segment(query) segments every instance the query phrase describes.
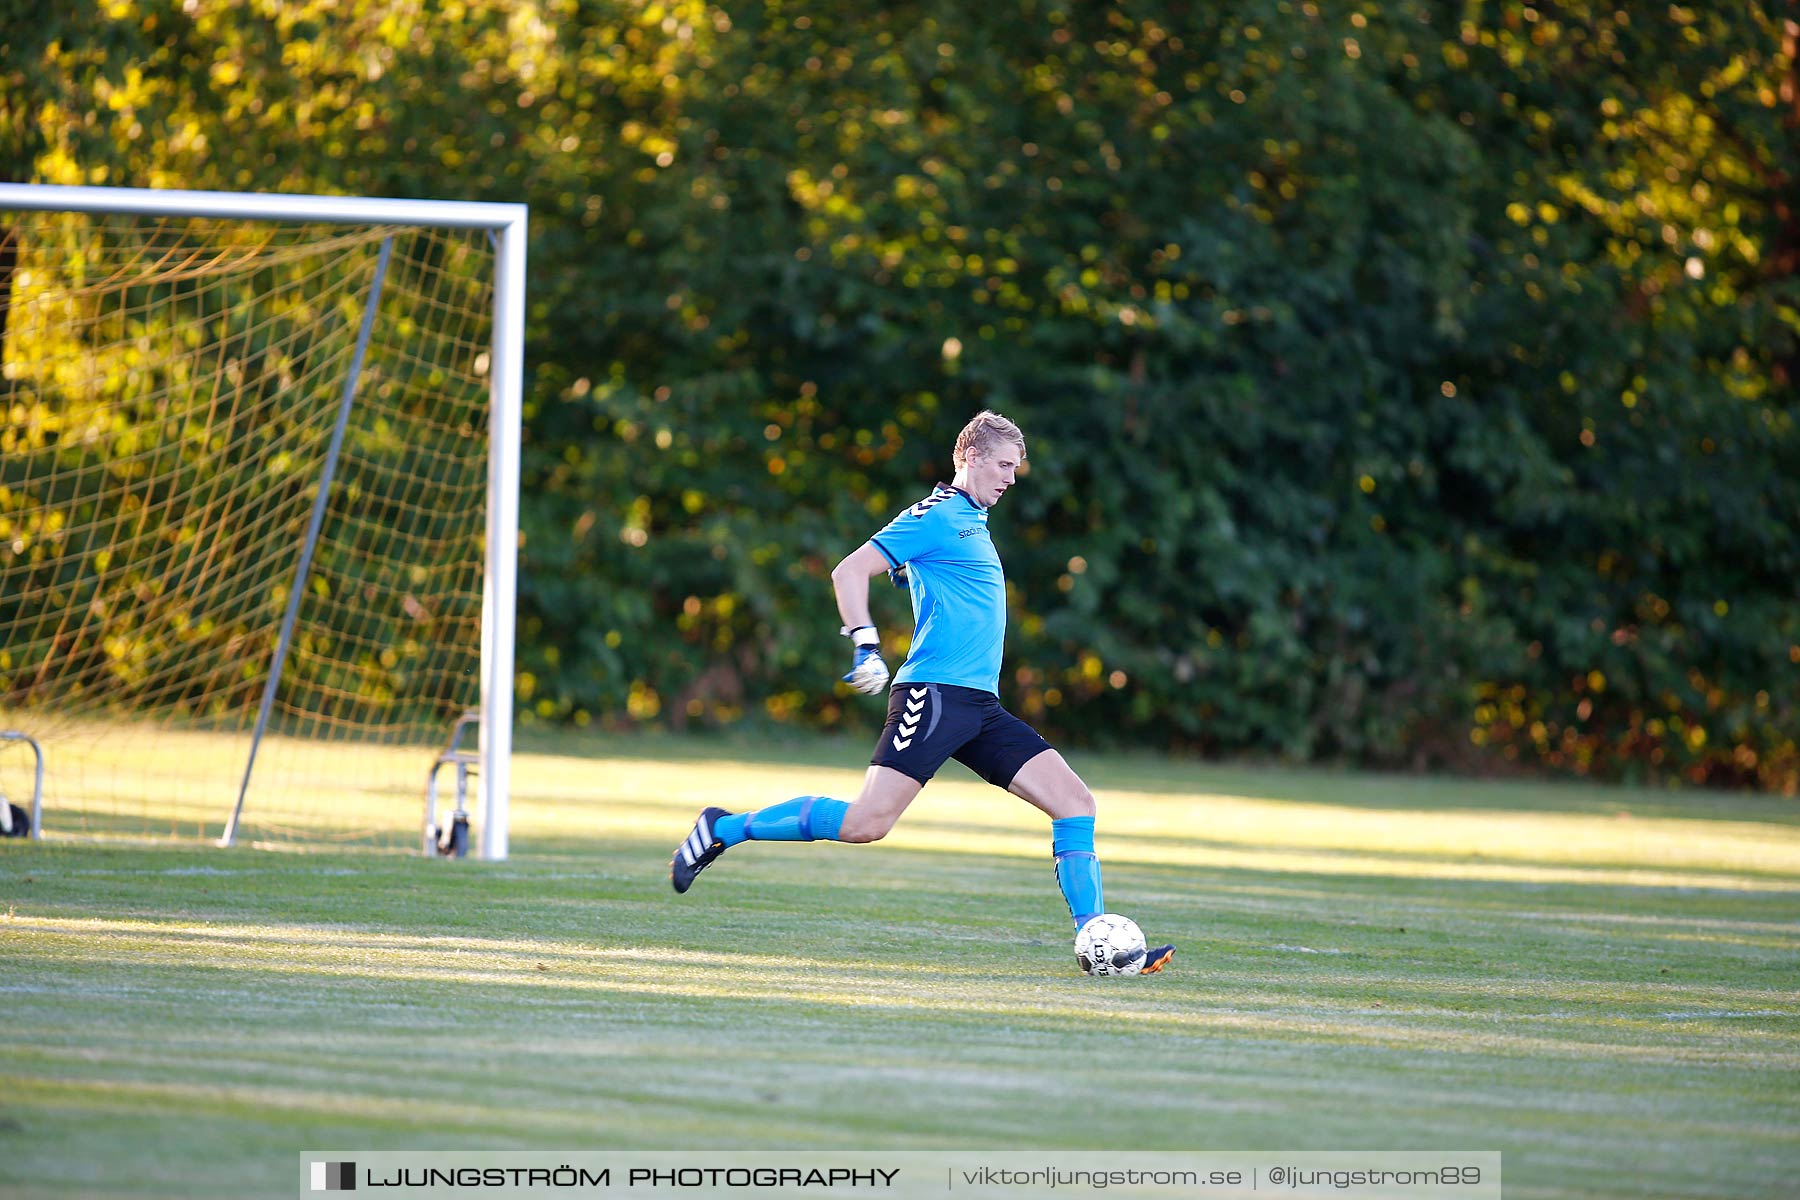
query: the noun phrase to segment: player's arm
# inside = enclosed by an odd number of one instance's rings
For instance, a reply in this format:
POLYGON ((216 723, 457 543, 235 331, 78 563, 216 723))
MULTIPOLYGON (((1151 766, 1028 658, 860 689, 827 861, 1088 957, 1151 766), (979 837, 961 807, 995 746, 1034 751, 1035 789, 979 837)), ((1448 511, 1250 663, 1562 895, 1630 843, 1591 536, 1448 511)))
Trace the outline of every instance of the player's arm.
POLYGON ((872 542, 866 542, 848 555, 833 569, 831 577, 840 615, 846 627, 872 626, 869 603, 869 579, 890 569, 891 564, 879 548, 872 542))
POLYGON ((866 542, 844 558, 834 569, 831 576, 844 633, 853 644, 853 660, 851 670, 843 678, 857 690, 869 694, 876 694, 884 687, 889 677, 889 671, 880 656, 878 635, 871 617, 869 603, 869 579, 875 575, 888 571, 892 565, 886 555, 872 542, 866 542))

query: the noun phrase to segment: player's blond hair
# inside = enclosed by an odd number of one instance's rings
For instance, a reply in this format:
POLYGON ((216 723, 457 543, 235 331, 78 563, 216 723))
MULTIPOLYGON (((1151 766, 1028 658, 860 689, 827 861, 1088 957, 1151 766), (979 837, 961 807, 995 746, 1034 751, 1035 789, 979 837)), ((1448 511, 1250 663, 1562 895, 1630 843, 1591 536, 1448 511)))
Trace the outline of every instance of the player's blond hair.
POLYGON ((953 464, 959 469, 966 466, 971 456, 985 459, 991 457, 1000 446, 1014 444, 1019 446, 1021 460, 1025 457, 1024 438, 1018 426, 1007 418, 991 411, 983 411, 972 419, 957 436, 953 451, 953 464))

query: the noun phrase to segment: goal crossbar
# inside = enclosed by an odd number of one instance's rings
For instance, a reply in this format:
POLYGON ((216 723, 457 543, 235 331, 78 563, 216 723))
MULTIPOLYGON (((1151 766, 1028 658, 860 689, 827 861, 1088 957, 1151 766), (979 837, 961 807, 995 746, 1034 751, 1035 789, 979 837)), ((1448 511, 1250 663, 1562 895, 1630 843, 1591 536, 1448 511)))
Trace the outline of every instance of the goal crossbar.
POLYGON ((482 761, 479 779, 482 831, 478 856, 494 861, 508 857, 509 811, 521 429, 522 425, 527 205, 507 203, 0 183, 0 211, 64 212, 155 217, 351 223, 490 231, 495 250, 489 395, 490 413, 485 535, 486 557, 482 589, 479 753, 482 761))
POLYGON ((523 204, 439 200, 213 192, 207 191, 0 183, 0 209, 124 214, 184 218, 245 219, 430 226, 464 229, 515 230, 522 237, 529 212, 523 204))

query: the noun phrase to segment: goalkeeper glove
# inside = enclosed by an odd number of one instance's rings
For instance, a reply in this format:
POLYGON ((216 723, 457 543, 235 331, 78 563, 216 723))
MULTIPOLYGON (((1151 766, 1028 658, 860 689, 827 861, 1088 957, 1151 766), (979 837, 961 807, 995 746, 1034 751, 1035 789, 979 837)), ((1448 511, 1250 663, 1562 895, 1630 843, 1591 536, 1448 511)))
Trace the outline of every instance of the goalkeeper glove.
POLYGON ((907 564, 903 563, 898 566, 888 569, 887 574, 894 587, 904 590, 909 589, 910 581, 907 572, 907 564))
POLYGON ((840 632, 851 639, 853 644, 853 660, 851 670, 841 678, 857 691, 871 695, 879 693, 887 683, 891 673, 880 655, 878 634, 874 626, 862 626, 854 628, 843 628, 840 632))

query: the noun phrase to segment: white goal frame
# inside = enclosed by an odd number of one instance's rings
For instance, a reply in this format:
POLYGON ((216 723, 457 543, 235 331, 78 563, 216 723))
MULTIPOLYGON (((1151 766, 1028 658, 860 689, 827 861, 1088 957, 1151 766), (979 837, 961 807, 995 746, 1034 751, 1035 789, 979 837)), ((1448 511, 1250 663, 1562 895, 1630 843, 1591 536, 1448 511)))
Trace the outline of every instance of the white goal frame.
POLYGON ((421 226, 490 231, 496 249, 491 337, 489 446, 486 503, 486 556, 482 600, 478 787, 482 822, 478 856, 493 861, 508 858, 520 457, 523 393, 524 331, 528 207, 522 204, 0 183, 0 211, 49 211, 170 217, 421 226))

